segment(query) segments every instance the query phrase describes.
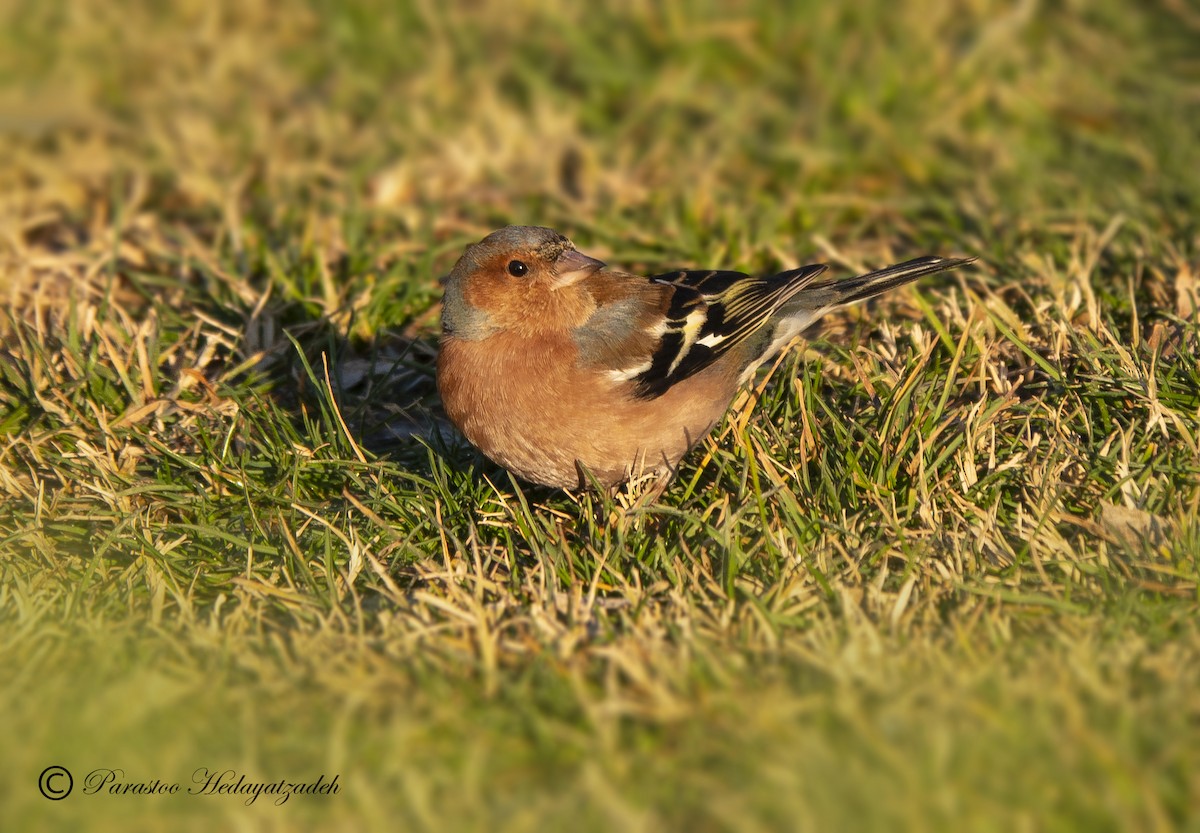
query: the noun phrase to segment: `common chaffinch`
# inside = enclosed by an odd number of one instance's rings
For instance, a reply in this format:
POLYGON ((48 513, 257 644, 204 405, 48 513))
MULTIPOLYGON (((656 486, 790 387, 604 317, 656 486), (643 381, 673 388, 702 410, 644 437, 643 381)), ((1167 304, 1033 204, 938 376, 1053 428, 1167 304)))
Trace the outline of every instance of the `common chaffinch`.
POLYGON ((586 487, 592 480, 607 487, 641 475, 673 471, 683 455, 715 426, 741 386, 765 360, 830 309, 861 301, 925 275, 961 266, 970 260, 925 256, 846 280, 817 282, 827 265, 809 265, 770 276, 754 277, 734 271, 681 271, 647 277, 606 269, 603 262, 580 253, 566 237, 546 227, 509 225, 467 248, 446 280, 436 380, 448 417, 471 443, 491 459, 526 480, 554 487, 586 487))

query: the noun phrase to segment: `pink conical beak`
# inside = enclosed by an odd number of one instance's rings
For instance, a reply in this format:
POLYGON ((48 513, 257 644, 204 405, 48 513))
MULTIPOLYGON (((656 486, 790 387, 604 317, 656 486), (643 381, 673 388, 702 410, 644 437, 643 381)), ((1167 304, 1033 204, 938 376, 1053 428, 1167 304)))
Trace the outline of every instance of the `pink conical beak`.
POLYGON ((585 255, 574 249, 566 249, 555 261, 553 269, 555 276, 553 285, 555 289, 569 286, 593 274, 600 269, 604 268, 606 264, 598 260, 585 255))

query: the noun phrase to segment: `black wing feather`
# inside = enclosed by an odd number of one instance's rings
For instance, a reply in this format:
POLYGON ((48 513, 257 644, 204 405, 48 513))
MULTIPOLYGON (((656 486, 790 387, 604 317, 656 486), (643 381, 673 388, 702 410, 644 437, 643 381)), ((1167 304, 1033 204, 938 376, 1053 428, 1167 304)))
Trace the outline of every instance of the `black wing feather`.
POLYGON ((762 328, 781 305, 810 283, 828 267, 822 264, 815 264, 767 277, 753 277, 736 271, 682 271, 653 276, 651 281, 672 286, 674 290, 666 316, 666 329, 647 369, 635 378, 637 396, 651 398, 660 395, 678 381, 702 370, 762 328))

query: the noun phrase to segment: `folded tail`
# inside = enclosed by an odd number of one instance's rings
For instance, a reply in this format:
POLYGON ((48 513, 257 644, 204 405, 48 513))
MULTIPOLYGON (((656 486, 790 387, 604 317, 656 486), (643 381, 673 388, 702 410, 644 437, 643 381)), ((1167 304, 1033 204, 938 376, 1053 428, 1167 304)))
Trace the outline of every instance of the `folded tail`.
POLYGON ((924 256, 849 279, 830 281, 807 287, 796 299, 806 307, 826 309, 860 302, 927 275, 959 267, 973 262, 975 258, 946 258, 935 256, 924 256))

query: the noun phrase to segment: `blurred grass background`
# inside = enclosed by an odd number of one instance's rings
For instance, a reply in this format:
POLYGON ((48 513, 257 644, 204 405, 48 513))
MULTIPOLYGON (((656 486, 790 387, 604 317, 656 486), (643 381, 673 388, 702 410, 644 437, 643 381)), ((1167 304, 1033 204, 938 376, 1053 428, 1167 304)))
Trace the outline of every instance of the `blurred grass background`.
POLYGON ((674 829, 1195 830, 1200 824, 1200 638, 1197 621, 1200 396, 1197 203, 1200 186, 1200 12, 1186 1, 760 3, 195 3, 9 2, 0 12, 0 621, 0 674, 6 753, 0 761, 0 824, 6 829, 674 829), (432 377, 439 283, 465 244, 508 222, 553 225, 614 265, 651 270, 686 265, 765 269, 824 259, 843 272, 930 252, 980 256, 980 266, 837 316, 736 410, 663 495, 571 496, 517 484, 470 452, 440 421, 432 377), (98 766, 185 784, 197 767, 235 768, 258 780, 339 778, 340 795, 245 807, 239 798, 81 796, 81 775, 98 766), (37 774, 53 763, 75 772, 76 794, 53 804, 36 792, 37 774))

